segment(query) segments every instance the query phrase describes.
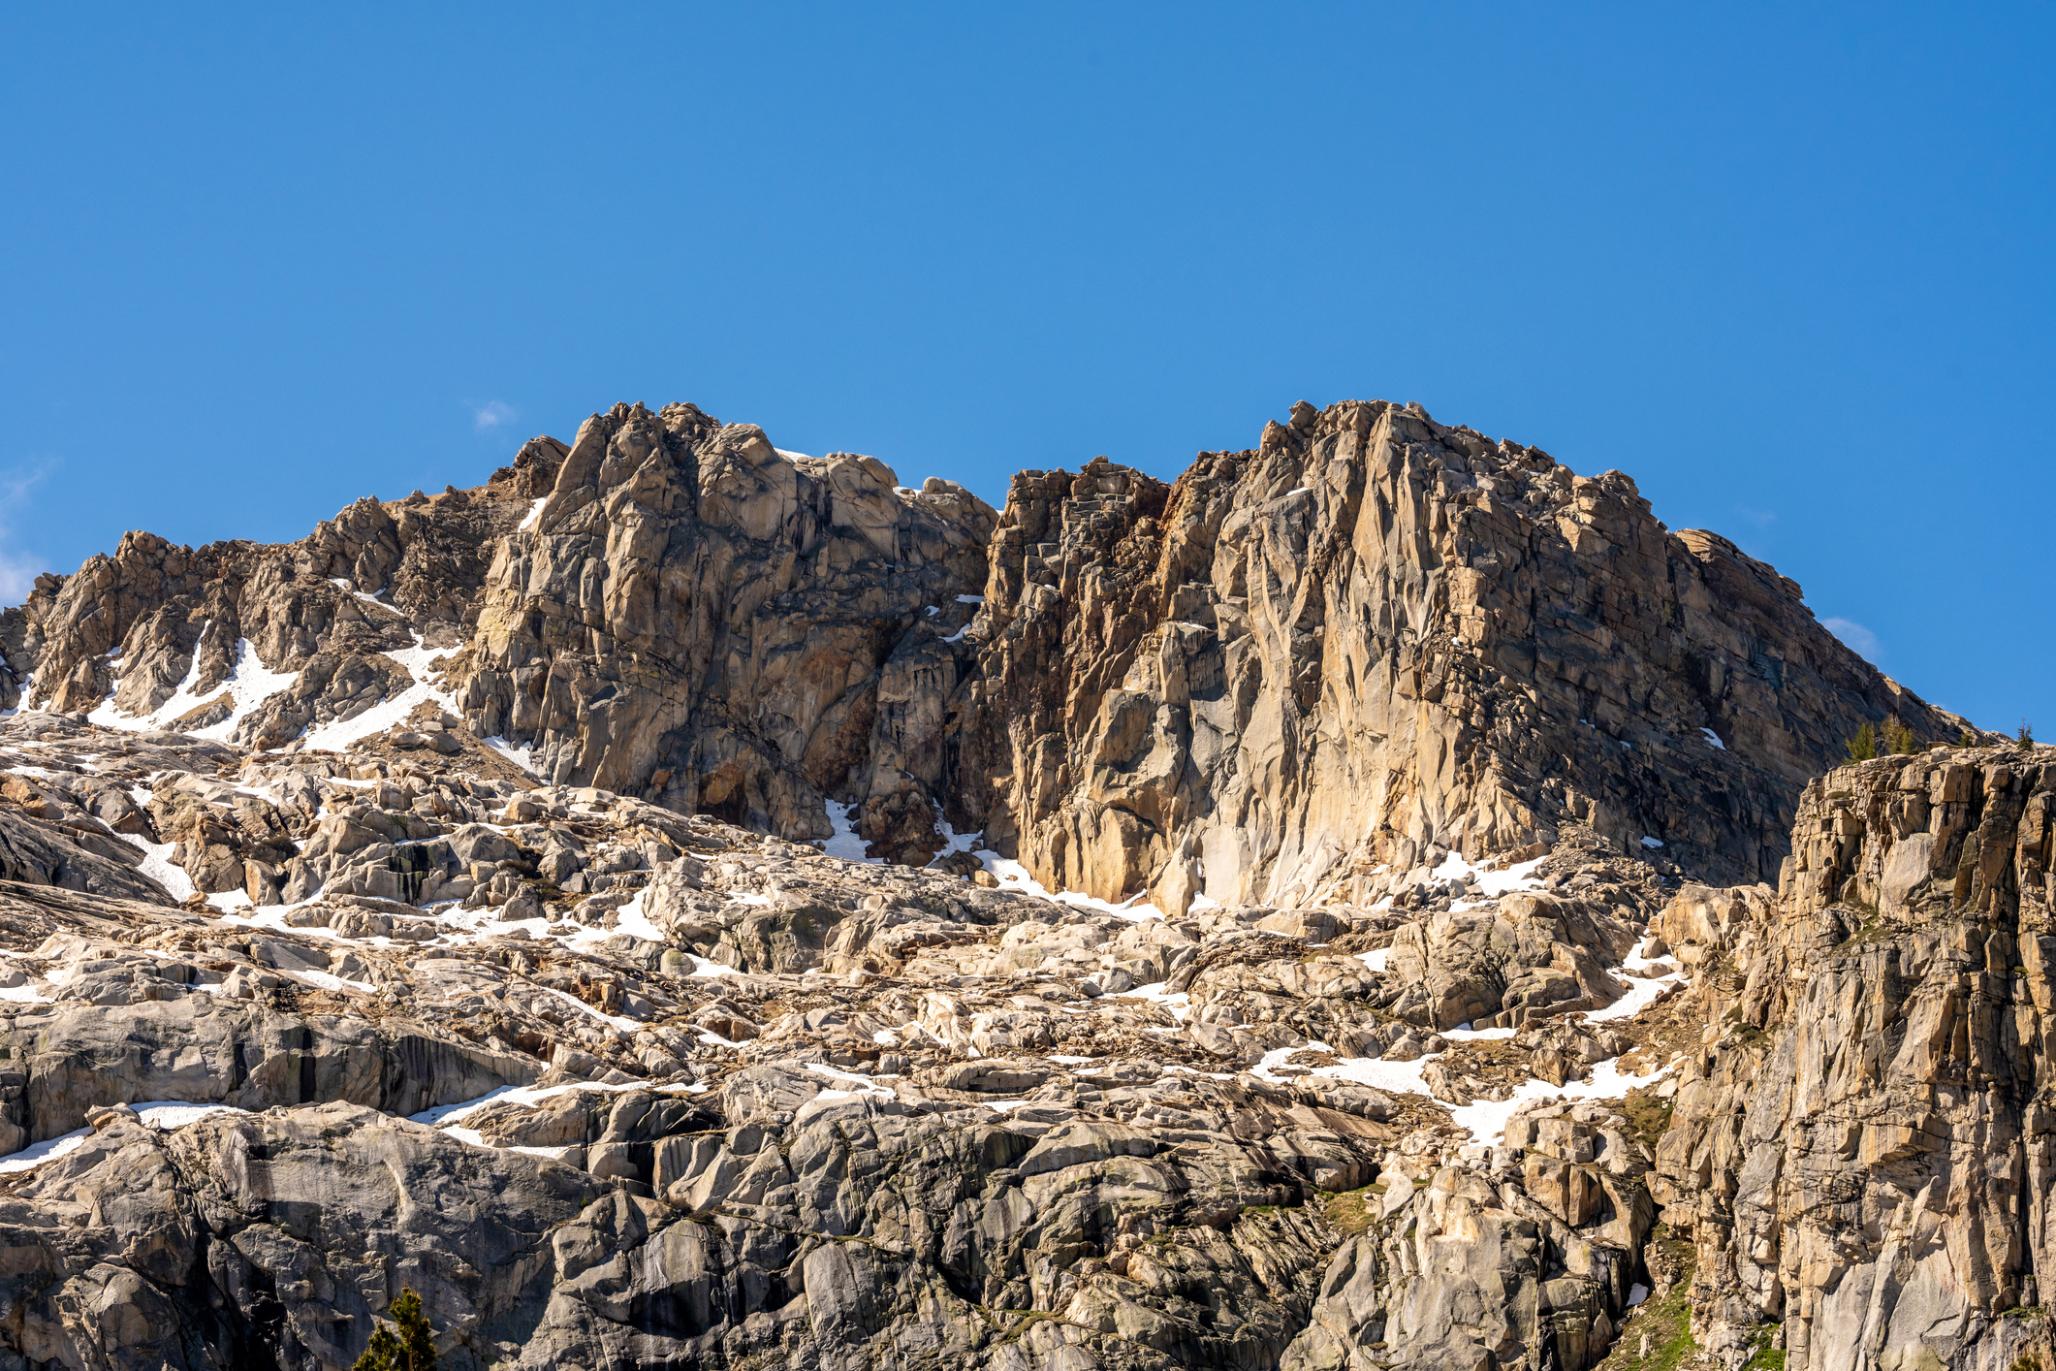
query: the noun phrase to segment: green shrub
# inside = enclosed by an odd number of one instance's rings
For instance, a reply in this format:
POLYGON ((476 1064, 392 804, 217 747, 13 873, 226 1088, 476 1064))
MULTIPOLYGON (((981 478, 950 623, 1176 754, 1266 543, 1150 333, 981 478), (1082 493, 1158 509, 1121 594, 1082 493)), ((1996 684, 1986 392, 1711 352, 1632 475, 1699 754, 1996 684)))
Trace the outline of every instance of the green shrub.
POLYGON ((1913 730, 1894 716, 1884 723, 1882 735, 1884 751, 1892 755, 1909 755, 1916 751, 1916 740, 1913 730))

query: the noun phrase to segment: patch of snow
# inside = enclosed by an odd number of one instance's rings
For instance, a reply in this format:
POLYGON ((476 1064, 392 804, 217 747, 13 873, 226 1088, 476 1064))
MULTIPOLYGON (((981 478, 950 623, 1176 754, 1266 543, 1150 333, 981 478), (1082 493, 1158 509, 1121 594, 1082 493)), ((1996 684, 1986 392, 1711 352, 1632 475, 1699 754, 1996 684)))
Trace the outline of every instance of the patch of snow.
POLYGON ((1545 883, 1534 875, 1547 857, 1539 857, 1501 869, 1489 863, 1474 864, 1452 849, 1439 865, 1429 872, 1430 877, 1438 881, 1460 882, 1467 879, 1475 883, 1484 896, 1493 899, 1512 892, 1540 889, 1545 883))
POLYGON ((1726 745, 1717 733, 1710 727, 1701 727, 1699 732, 1708 745, 1717 750, 1726 751, 1726 745))
POLYGON ((375 993, 377 987, 371 982, 343 978, 328 972, 309 969, 289 969, 279 968, 281 974, 315 987, 338 993, 347 990, 363 993, 375 993))
POLYGON ((1630 1309, 1638 1307, 1647 1300, 1651 1292, 1650 1287, 1640 1282, 1636 1282, 1631 1285, 1625 1301, 1625 1307, 1630 1309))
POLYGON ((1632 1090, 1654 1083, 1668 1073, 1667 1066, 1642 1076, 1621 1071, 1618 1057, 1594 1064, 1589 1079, 1557 1085, 1533 1078, 1520 1084, 1505 1101, 1482 1100, 1466 1105, 1450 1107, 1452 1119, 1471 1134, 1474 1142, 1491 1147, 1502 1141, 1507 1124, 1517 1112, 1534 1104, 1562 1100, 1623 1098, 1632 1090))
POLYGON ((978 849, 973 853, 985 871, 994 876, 1000 889, 1029 895, 1078 908, 1111 914, 1134 923, 1164 919, 1162 912, 1144 899, 1144 892, 1139 892, 1120 905, 1076 892, 1051 892, 1034 879, 1019 861, 1004 857, 990 849, 978 849))
POLYGON ((453 715, 460 712, 453 693, 435 684, 431 669, 439 662, 459 651, 459 647, 429 648, 417 631, 413 647, 385 652, 410 675, 412 684, 378 703, 345 718, 331 720, 307 732, 300 741, 303 750, 343 752, 356 743, 385 732, 405 722, 422 703, 433 703, 453 715))
POLYGON ((1177 1020, 1182 1023, 1188 1018, 1191 1011, 1190 999, 1188 992, 1168 992, 1165 983, 1161 981, 1135 987, 1131 990, 1117 994, 1114 998, 1139 999, 1161 1005, 1177 1020))
POLYGON ((331 578, 331 583, 337 586, 356 598, 387 613, 404 618, 405 616, 398 608, 381 598, 382 593, 368 593, 356 588, 347 578, 331 578))
POLYGON ((133 717, 115 706, 113 692, 85 717, 96 725, 129 731, 168 730, 180 718, 200 706, 219 700, 225 691, 229 695, 230 713, 217 723, 188 731, 188 736, 213 741, 227 741, 240 723, 261 703, 291 686, 299 677, 298 671, 273 671, 265 666, 247 637, 238 640, 236 659, 228 677, 213 689, 202 692, 199 687, 204 644, 213 621, 209 622, 196 642, 189 670, 172 695, 147 715, 133 717))
POLYGON ((142 851, 144 856, 137 869, 164 889, 174 903, 182 903, 197 892, 188 874, 172 860, 176 845, 169 843, 150 843, 138 834, 116 834, 119 838, 142 851))
POLYGON ((534 743, 515 745, 499 734, 482 740, 485 745, 515 765, 532 775, 536 774, 534 764, 534 743))
POLYGON ((1608 1022, 1634 1018, 1672 986, 1683 982, 1683 972, 1667 962, 1650 959, 1646 954, 1649 939, 1646 935, 1627 955, 1616 974, 1628 984, 1628 991, 1609 1005, 1582 1014, 1583 1021, 1589 1023, 1608 1022), (1659 975, 1644 977, 1628 974, 1635 971, 1663 969, 1659 975))
POLYGON ((566 992, 543 986, 544 993, 624 1033, 639 1032, 645 1025, 636 1019, 607 1013, 566 992))
POLYGON ((529 531, 535 527, 539 519, 541 513, 549 498, 547 494, 534 500, 517 527, 517 531, 529 531))
MULTIPOLYGON (((1313 1069, 1313 1075, 1348 1081, 1387 1092, 1433 1096, 1426 1082, 1425 1069, 1434 1056, 1424 1055, 1411 1061, 1396 1061, 1379 1058, 1342 1058, 1330 1065, 1313 1069)), ((1311 1045, 1327 1051, 1325 1045, 1311 1045)))
POLYGON ((983 839, 983 831, 958 834, 948 822, 942 818, 939 811, 934 825, 936 833, 944 839, 944 845, 928 865, 933 866, 950 856, 974 851, 983 839))
POLYGON ((980 605, 984 603, 983 595, 960 594, 955 597, 955 602, 959 604, 980 605))
POLYGON ((487 1145, 472 1129, 461 1130, 471 1136, 463 1137, 451 1122, 494 1103, 529 1108, 550 1099, 576 1092, 619 1093, 636 1090, 651 1089, 660 1094, 699 1093, 707 1087, 700 1082, 652 1087, 645 1082, 606 1083, 590 1081, 578 1081, 549 1086, 502 1086, 472 1099, 433 1107, 409 1116, 409 1121, 440 1129, 450 1135, 475 1145, 487 1145))
POLYGON ((1662 840, 1650 835, 1643 835, 1639 840, 1642 847, 1648 850, 1660 850, 1666 845, 1662 840))
POLYGON ((1468 1022, 1454 1028, 1441 1031, 1441 1036, 1451 1042, 1505 1041, 1515 1036, 1515 1029, 1508 1027, 1480 1029, 1473 1028, 1468 1022))
POLYGON ((51 997, 46 994, 33 982, 26 982, 15 986, 0 986, 0 1002, 25 1003, 51 1003, 51 997))
POLYGON ((894 1090, 871 1077, 839 1070, 819 1063, 810 1063, 804 1069, 837 1084, 822 1089, 794 1114, 794 1124, 799 1123, 826 1109, 845 1103, 897 1099, 894 1090))
POLYGON ((864 864, 883 864, 883 859, 871 856, 867 842, 857 834, 850 819, 851 805, 830 799, 825 802, 826 813, 832 829, 832 836, 819 844, 826 855, 864 864))
POLYGON ((1369 970, 1375 973, 1385 973, 1392 948, 1388 946, 1355 954, 1356 958, 1369 970))
POLYGON ((61 1157, 78 1148, 93 1131, 87 1127, 33 1144, 14 1153, 0 1158, 0 1174, 14 1174, 30 1170, 44 1162, 61 1157))
POLYGON ((163 1131, 173 1131, 219 1113, 248 1113, 241 1108, 217 1103, 195 1103, 167 1100, 132 1103, 131 1108, 145 1125, 163 1131))

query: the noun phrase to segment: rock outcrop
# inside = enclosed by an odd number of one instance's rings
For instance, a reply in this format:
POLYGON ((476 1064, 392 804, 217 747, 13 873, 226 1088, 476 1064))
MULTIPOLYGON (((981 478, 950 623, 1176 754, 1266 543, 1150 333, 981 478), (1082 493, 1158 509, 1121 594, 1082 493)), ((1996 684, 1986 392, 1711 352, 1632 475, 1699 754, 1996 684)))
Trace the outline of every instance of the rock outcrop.
POLYGON ((1777 892, 1685 892, 1659 926, 1703 976, 1705 1040, 1692 1055, 1659 1156, 1659 1199, 1696 1244, 1701 1341, 1737 1360, 1758 1344, 1783 1347, 1791 1371, 1886 1367, 2015 1368, 2056 1363, 2045 1302, 2056 1279, 2050 1199, 2056 975, 2056 762, 2045 748, 1938 749, 1834 770, 1808 786, 1777 892))
POLYGON ((1146 888, 1157 903, 1369 898, 1381 873, 1433 863, 1437 848, 1478 856, 1551 843, 1576 824, 1634 854, 1644 845, 1702 879, 1756 879, 1776 872, 1799 785, 1834 759, 1860 724, 1897 718, 1920 740, 1954 739, 1962 726, 1872 670, 1813 620, 1794 584, 1711 533, 1668 533, 1625 475, 1577 476, 1541 452, 1435 423, 1417 408, 1349 402, 1321 412, 1302 404, 1253 451, 1205 454, 1174 486, 1107 464, 1017 477, 995 536, 963 745, 970 821, 1000 836, 1045 883, 1116 900, 1146 888))
POLYGON ((537 772, 557 781, 605 786, 791 837, 829 837, 828 799, 862 804, 866 829, 885 851, 926 861, 938 847, 934 799, 942 787, 944 705, 961 675, 963 651, 950 639, 966 615, 959 601, 981 585, 992 510, 960 487, 936 479, 910 491, 877 459, 846 454, 817 459, 779 453, 755 425, 722 426, 689 405, 671 405, 658 414, 625 405, 588 422, 556 466, 555 479, 520 530, 500 544, 486 581, 464 711, 482 732, 533 746, 537 772))
POLYGON ((867 456, 800 457, 688 406, 615 408, 565 444, 538 438, 479 489, 357 503, 298 543, 180 548, 137 534, 0 619, 0 1367, 344 1369, 404 1288, 420 1293, 444 1368, 639 1367, 1583 1371, 1657 1365, 2016 1370, 2056 1356, 2042 1317, 2053 762, 2032 747, 1947 745, 1966 728, 1869 669, 1815 624, 1791 584, 1711 535, 1665 532, 1621 475, 1592 478, 1392 405, 1344 405, 1272 426, 1255 452, 1207 455, 1174 486, 1107 464, 1020 477, 1002 515, 944 481, 909 490, 867 456), (1906 754, 1808 780, 1860 725, 1889 719, 1906 754))

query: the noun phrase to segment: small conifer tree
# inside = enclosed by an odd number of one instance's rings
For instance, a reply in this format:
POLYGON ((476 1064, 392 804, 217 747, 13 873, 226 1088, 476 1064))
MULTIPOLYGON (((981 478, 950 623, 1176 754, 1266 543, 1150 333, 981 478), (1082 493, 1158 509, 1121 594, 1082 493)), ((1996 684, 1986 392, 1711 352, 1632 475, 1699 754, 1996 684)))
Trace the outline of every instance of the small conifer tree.
POLYGON ((410 1288, 406 1288, 393 1302, 388 1311, 392 1319, 390 1326, 381 1321, 376 1328, 365 1351, 352 1366, 352 1371, 435 1371, 436 1359, 430 1327, 420 1297, 410 1288))
POLYGON ((1893 755, 1905 755, 1913 753, 1916 749, 1915 736, 1912 729, 1894 716, 1887 720, 1883 726, 1883 743, 1885 752, 1893 755))
POLYGON ((1879 756, 1879 737, 1877 727, 1867 721, 1844 743, 1849 760, 1853 762, 1870 760, 1879 756))

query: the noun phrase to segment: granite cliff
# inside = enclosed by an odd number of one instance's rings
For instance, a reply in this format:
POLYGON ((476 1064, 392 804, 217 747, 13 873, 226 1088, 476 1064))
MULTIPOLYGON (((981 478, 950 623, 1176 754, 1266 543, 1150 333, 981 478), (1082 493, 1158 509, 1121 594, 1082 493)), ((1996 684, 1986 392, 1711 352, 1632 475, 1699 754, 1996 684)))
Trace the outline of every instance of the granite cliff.
POLYGON ((2056 1365, 2041 1312, 2042 969, 2052 882, 2048 754, 1985 736, 1880 675, 1817 625, 1793 584, 1715 535, 1664 529, 1624 475, 1578 477, 1545 455, 1383 403, 1346 403, 1270 425, 1255 450, 1205 454, 1172 485, 1106 462, 1018 476, 1002 511, 940 479, 911 490, 869 456, 802 457, 687 405, 596 414, 568 444, 539 437, 480 488, 357 503, 295 544, 183 548, 137 533, 0 619, 0 1367, 348 1367, 403 1287, 420 1291, 446 1367, 1558 1368, 1740 1364, 1779 1351, 1793 1368, 2056 1365), (1886 723, 1900 755, 1829 771, 1859 727, 1886 723))

